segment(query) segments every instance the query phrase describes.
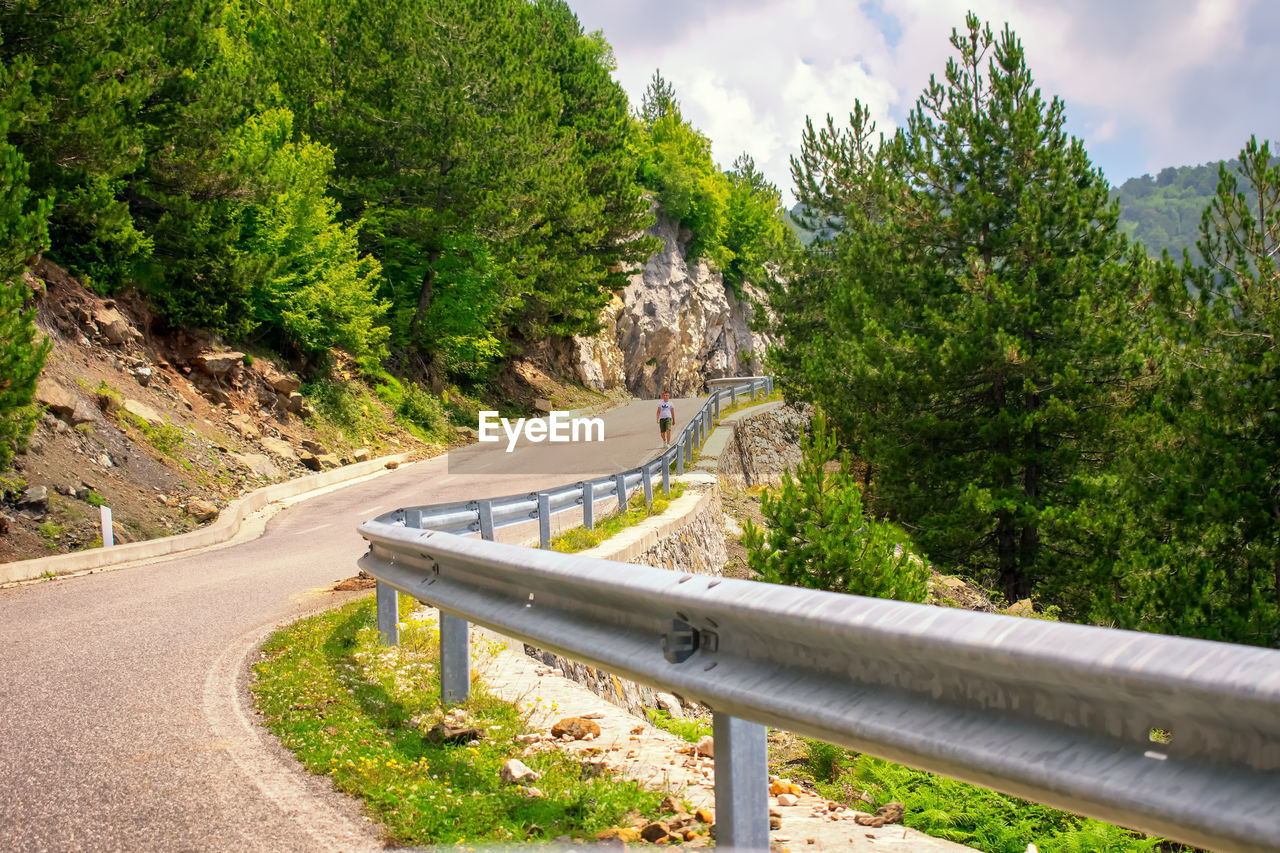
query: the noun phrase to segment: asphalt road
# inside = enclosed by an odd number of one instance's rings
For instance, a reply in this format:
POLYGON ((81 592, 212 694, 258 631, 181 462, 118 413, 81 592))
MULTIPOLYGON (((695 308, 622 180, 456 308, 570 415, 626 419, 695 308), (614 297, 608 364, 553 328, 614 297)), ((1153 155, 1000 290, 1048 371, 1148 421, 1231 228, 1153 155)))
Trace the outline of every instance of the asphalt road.
MULTIPOLYGON (((354 529, 362 520, 400 506, 493 496, 549 487, 638 465, 660 451, 652 402, 637 402, 606 412, 604 444, 529 445, 504 453, 505 443, 485 446, 488 473, 452 473, 446 456, 413 465, 300 502, 273 517, 258 540, 145 565, 0 590, 0 851, 150 850, 314 851, 380 849, 377 827, 364 819, 353 801, 332 791, 326 779, 309 775, 257 724, 246 689, 248 669, 257 646, 276 626, 350 597, 328 591, 334 581, 355 574, 355 561, 366 548, 354 529), (547 462, 557 452, 564 464, 547 462)), ((678 430, 696 410, 699 400, 678 400, 678 430)))

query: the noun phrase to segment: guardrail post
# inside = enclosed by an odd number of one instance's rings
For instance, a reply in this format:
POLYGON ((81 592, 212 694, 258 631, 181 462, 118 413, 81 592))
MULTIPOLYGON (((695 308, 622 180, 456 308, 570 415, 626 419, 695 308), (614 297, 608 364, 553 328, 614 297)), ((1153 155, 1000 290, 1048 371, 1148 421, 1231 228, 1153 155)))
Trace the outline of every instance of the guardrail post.
POLYGON ((539 522, 539 532, 540 548, 545 549, 549 547, 551 535, 549 494, 545 493, 537 493, 537 510, 539 522))
POLYGON ((689 433, 690 440, 686 442, 684 448, 687 453, 686 464, 692 464, 693 460, 694 445, 692 439, 692 429, 689 433))
MULTIPOLYGON (((684 472, 684 449, 683 444, 677 442, 676 451, 676 455, 677 475, 682 475, 684 472)), ((683 441, 683 435, 680 440, 683 441)))
POLYGON ((469 624, 466 620, 444 611, 440 611, 439 627, 441 680, 441 703, 447 706, 462 703, 470 696, 470 663, 469 624))
POLYGON ((769 822, 767 736, 766 726, 714 711, 713 726, 715 772, 716 846, 739 851, 769 851, 769 822))
POLYGON ((379 580, 376 585, 376 606, 377 622, 383 645, 399 645, 399 611, 398 590, 379 580))
POLYGON ((730 402, 730 406, 736 405, 737 400, 736 393, 736 386, 729 386, 730 402))
POLYGON ((625 480, 625 474, 619 473, 614 476, 616 492, 619 506, 619 513, 624 513, 628 510, 627 494, 625 480))
POLYGON ((718 389, 713 396, 714 417, 718 419, 720 415, 720 392, 718 389))
POLYGON ((664 457, 662 467, 662 487, 665 495, 670 495, 670 461, 664 457))
POLYGON ((654 498, 653 489, 652 474, 647 465, 642 470, 642 480, 646 506, 652 507, 654 498))
POLYGON ((492 501, 484 500, 478 503, 478 513, 481 537, 486 540, 493 541, 495 536, 492 507, 492 501))
POLYGON ((708 409, 704 409, 703 422, 704 420, 704 440, 709 435, 713 428, 712 415, 711 411, 708 409))
POLYGON ((586 530, 594 530, 594 487, 592 481, 585 481, 582 483, 583 505, 583 525, 586 530))

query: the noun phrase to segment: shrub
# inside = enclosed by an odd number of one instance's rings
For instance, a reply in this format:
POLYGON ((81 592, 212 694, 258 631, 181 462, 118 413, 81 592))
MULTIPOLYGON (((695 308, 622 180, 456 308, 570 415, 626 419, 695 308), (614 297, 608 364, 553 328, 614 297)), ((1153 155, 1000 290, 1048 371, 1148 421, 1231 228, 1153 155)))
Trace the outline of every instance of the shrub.
POLYGON ((865 516, 861 488, 852 474, 848 453, 839 453, 835 436, 820 411, 813 419, 811 434, 802 440, 803 457, 794 475, 786 471, 780 490, 762 494, 762 510, 768 525, 765 531, 748 521, 742 540, 748 551, 748 564, 764 581, 853 594, 920 602, 926 597, 929 570, 924 560, 911 553, 908 537, 891 524, 865 516))

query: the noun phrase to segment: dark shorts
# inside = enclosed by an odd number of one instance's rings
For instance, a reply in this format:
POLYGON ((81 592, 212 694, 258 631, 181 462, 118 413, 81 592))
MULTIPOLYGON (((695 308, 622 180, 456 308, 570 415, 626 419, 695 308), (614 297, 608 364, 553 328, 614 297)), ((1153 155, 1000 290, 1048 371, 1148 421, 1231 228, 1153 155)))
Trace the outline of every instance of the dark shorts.
POLYGON ((671 429, 672 423, 672 418, 661 418, 659 421, 659 433, 664 433, 671 429))

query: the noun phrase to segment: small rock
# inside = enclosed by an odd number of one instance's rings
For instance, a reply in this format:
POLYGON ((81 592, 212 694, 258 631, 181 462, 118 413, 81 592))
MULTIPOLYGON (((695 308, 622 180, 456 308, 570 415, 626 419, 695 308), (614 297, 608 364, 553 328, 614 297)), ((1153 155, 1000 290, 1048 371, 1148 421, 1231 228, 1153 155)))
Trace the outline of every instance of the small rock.
POLYGON ((1005 614, 1023 617, 1029 617, 1033 615, 1034 611, 1032 602, 1030 598, 1025 598, 1014 603, 1003 611, 1005 614))
POLYGON ((290 460, 297 460, 298 456, 292 445, 288 442, 280 439, 268 437, 260 438, 260 443, 262 447, 277 456, 290 460))
POLYGON ((595 836, 597 840, 604 840, 617 839, 623 842, 634 842, 640 840, 640 832, 637 828, 627 827, 615 827, 602 831, 595 836))
POLYGON ((700 808, 695 811, 694 816, 703 823, 708 824, 714 824, 714 812, 706 808, 700 808))
POLYGON ((308 439, 305 439, 300 442, 302 449, 318 456, 323 455, 327 455, 330 451, 324 445, 319 442, 308 439))
POLYGON ((188 502, 186 506, 186 512, 195 520, 201 522, 214 519, 218 516, 219 512, 217 506, 210 502, 200 499, 195 499, 188 502))
POLYGON ((442 722, 432 726, 427 733, 427 739, 435 744, 446 743, 460 744, 479 740, 485 738, 485 732, 482 728, 457 726, 442 722))
POLYGON ((233 457, 257 476, 269 479, 274 479, 280 475, 280 471, 267 456, 260 454, 232 454, 233 457))
POLYGON ((221 376, 237 372, 244 361, 244 353, 230 351, 221 353, 213 352, 207 352, 197 355, 194 360, 195 364, 205 373, 212 376, 221 376))
POLYGON ((855 818, 855 822, 860 825, 874 827, 881 827, 887 824, 899 823, 904 815, 904 805, 900 802, 891 802, 881 806, 872 816, 860 815, 855 818))
POLYGON ((398 468, 400 463, 395 460, 391 460, 384 463, 384 468, 391 470, 398 468))
POLYGON ((366 448, 359 448, 352 451, 350 455, 355 462, 367 462, 371 457, 371 452, 366 448))
POLYGON ((46 512, 48 508, 48 488, 44 486, 31 486, 26 489, 16 503, 17 508, 40 512, 46 512))
POLYGON ((165 423, 164 417, 154 409, 148 405, 137 400, 131 399, 125 399, 123 405, 124 410, 144 420, 153 425, 159 425, 165 423))
POLYGON ((670 812, 678 815, 685 813, 685 809, 682 803, 673 796, 668 794, 661 803, 660 808, 665 812, 670 812))
POLYGON ((124 316, 113 307, 104 307, 93 311, 93 320, 102 336, 111 344, 118 345, 124 343, 134 336, 132 326, 124 316))
POLYGON ((786 807, 798 805, 799 797, 793 794, 785 793, 777 795, 777 805, 786 807))
POLYGON ((500 770, 500 777, 503 782, 510 783, 522 784, 540 779, 542 775, 530 768, 518 759, 513 758, 506 761, 500 770))
POLYGON ((153 374, 152 368, 147 367, 140 367, 133 371, 135 378, 141 386, 146 387, 150 384, 153 374))
POLYGON ((75 392, 55 382, 39 382, 35 396, 35 402, 46 407, 56 416, 74 425, 95 420, 95 416, 90 406, 75 392))
POLYGON ((710 736, 704 735, 698 741, 695 746, 695 751, 697 755, 708 757, 714 757, 714 739, 710 736))
POLYGON ((781 829, 781 818, 776 816, 770 816, 769 821, 769 825, 771 830, 781 829))
POLYGON ((587 735, 591 735, 593 739, 600 736, 601 731, 600 727, 596 722, 580 717, 563 718, 551 728, 551 736, 564 739, 567 735, 570 739, 578 740, 585 739, 587 735))
POLYGON ((539 788, 532 786, 521 786, 521 794, 528 798, 543 798, 546 796, 539 788))
POLYGON ((655 701, 659 709, 668 712, 673 718, 684 719, 684 713, 682 705, 678 698, 671 693, 657 692, 654 696, 655 701))
POLYGON ((552 411, 553 406, 551 401, 546 398, 536 398, 534 401, 534 408, 539 411, 546 412, 552 411))
POLYGON ((243 439, 250 441, 257 440, 261 434, 256 425, 248 415, 244 414, 238 414, 229 418, 229 422, 234 429, 238 432, 243 439))
POLYGON ((646 824, 640 831, 640 838, 651 843, 655 843, 670 837, 670 832, 666 823, 660 821, 646 824))
POLYGON ((278 393, 289 395, 299 390, 301 386, 301 380, 294 376, 280 373, 273 373, 267 377, 267 381, 271 385, 272 389, 278 393))
POLYGON ((305 398, 300 393, 294 392, 286 395, 281 395, 281 401, 287 411, 291 413, 302 413, 305 406, 305 398))
POLYGON ((299 459, 303 466, 313 471, 319 472, 323 470, 323 464, 320 457, 310 453, 304 452, 299 455, 299 459))

